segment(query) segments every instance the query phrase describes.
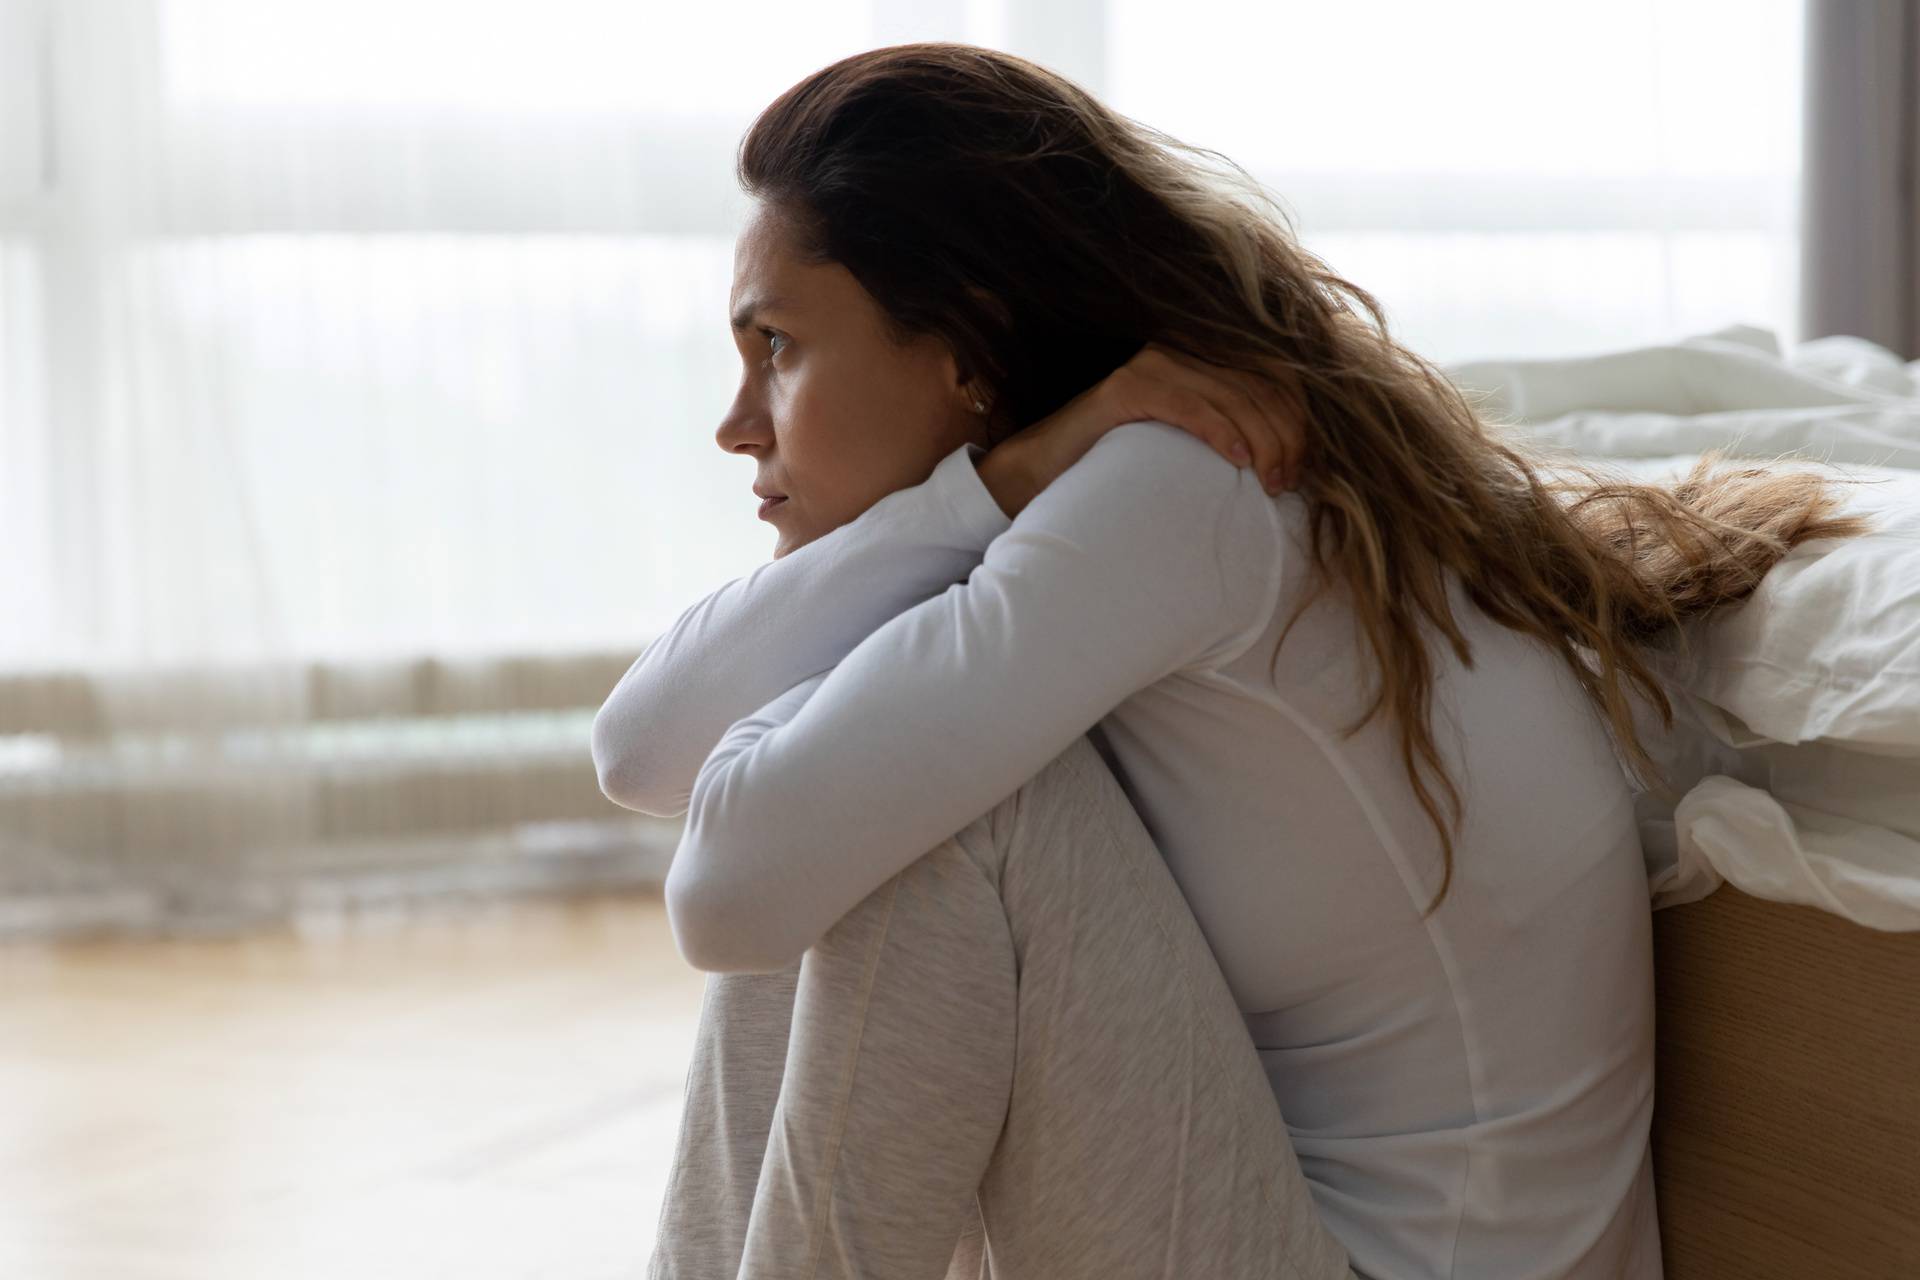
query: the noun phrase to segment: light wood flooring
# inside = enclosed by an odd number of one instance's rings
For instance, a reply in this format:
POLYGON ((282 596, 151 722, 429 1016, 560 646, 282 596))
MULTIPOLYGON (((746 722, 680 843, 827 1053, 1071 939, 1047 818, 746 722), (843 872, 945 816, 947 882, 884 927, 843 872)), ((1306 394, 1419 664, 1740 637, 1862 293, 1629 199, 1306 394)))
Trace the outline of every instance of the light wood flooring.
POLYGON ((657 893, 609 897, 496 903, 406 920, 219 939, 0 945, 0 1276, 12 1280, 370 1280, 377 1277, 590 1280, 645 1276, 705 977, 677 956, 657 893))

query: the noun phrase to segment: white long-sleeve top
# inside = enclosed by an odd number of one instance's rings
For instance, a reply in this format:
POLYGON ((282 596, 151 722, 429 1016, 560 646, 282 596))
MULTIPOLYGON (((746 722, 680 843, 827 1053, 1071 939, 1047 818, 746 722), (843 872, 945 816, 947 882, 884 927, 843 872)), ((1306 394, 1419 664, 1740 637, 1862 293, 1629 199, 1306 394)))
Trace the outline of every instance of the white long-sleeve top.
POLYGON ((792 962, 853 906, 926 851, 1000 802, 1081 734, 1091 733, 1167 860, 1242 1010, 1319 1208, 1363 1275, 1375 1277, 1658 1277, 1660 1264, 1648 1139, 1653 1097, 1653 988, 1650 905, 1630 786, 1608 731, 1561 660, 1543 645, 1491 622, 1452 580, 1454 610, 1472 645, 1472 669, 1434 638, 1434 735, 1466 805, 1448 900, 1423 922, 1441 872, 1439 840, 1408 781, 1389 715, 1344 738, 1372 695, 1373 667, 1343 586, 1335 585, 1300 617, 1268 678, 1276 635, 1312 583, 1302 496, 1273 495, 1199 439, 1162 421, 1116 426, 1010 520, 980 480, 971 443, 948 454, 922 484, 890 493, 856 519, 716 589, 644 650, 596 716, 592 748, 603 791, 628 808, 687 820, 665 887, 670 923, 682 955, 704 970, 770 971, 792 962))

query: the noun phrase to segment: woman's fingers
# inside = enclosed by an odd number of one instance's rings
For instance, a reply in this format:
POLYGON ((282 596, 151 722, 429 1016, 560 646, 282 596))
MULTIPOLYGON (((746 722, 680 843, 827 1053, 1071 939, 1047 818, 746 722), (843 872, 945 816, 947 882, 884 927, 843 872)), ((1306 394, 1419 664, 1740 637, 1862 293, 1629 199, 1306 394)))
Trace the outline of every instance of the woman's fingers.
POLYGON ((1259 477, 1269 493, 1277 494, 1287 486, 1293 447, 1281 418, 1267 399, 1250 393, 1244 385, 1235 385, 1234 393, 1242 415, 1259 423, 1267 438, 1269 460, 1263 462, 1259 477))
POLYGON ((1192 374, 1224 388, 1233 399, 1236 419, 1244 424, 1253 448, 1255 476, 1270 493, 1280 493, 1286 485, 1291 445, 1281 420, 1272 409, 1269 391, 1261 387, 1256 395, 1257 382, 1244 372, 1209 362, 1189 359, 1185 366, 1192 374))
MULTIPOLYGON (((1207 393, 1188 385, 1164 381, 1152 384, 1155 407, 1140 415, 1174 423, 1205 441, 1236 465, 1253 467, 1257 462, 1257 454, 1247 433, 1234 416, 1207 393)), ((1213 396, 1219 394, 1218 388, 1209 388, 1213 396)))
POLYGON ((1154 413, 1198 434, 1231 460, 1250 467, 1267 491, 1276 494, 1296 482, 1304 432, 1274 395, 1271 386, 1244 372, 1188 357, 1152 342, 1134 359, 1140 373, 1169 392, 1168 411, 1154 413), (1205 428, 1168 413, 1179 413, 1178 405, 1191 405, 1189 413, 1206 413, 1209 421, 1205 428), (1193 401, 1171 395, 1175 390, 1196 397, 1208 407, 1204 412, 1193 401))
POLYGON ((1260 477, 1272 493, 1296 485, 1304 444, 1304 430, 1298 415, 1285 398, 1277 395, 1271 385, 1253 375, 1240 370, 1211 366, 1205 372, 1221 380, 1231 382, 1244 415, 1258 422, 1271 445, 1270 459, 1260 477))
POLYGON ((1185 363, 1183 358, 1156 343, 1149 343, 1122 369, 1132 376, 1131 387, 1136 397, 1139 415, 1171 422, 1208 443, 1231 462, 1254 470, 1257 476, 1270 451, 1261 431, 1249 420, 1244 408, 1233 404, 1232 388, 1220 379, 1209 377, 1185 363))
POLYGON ((1150 344, 1098 385, 1109 402, 1098 416, 1102 432, 1121 422, 1149 419, 1165 421, 1200 439, 1237 466, 1253 466, 1254 454, 1243 430, 1222 408, 1214 404, 1190 378, 1182 377, 1150 344))

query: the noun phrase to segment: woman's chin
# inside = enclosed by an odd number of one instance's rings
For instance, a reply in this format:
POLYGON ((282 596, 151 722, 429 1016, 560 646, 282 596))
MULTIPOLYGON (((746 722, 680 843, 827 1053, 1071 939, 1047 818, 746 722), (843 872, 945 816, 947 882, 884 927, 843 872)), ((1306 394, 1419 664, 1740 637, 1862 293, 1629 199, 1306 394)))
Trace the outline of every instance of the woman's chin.
POLYGON ((773 558, 778 559, 812 541, 818 535, 809 531, 787 526, 776 509, 776 513, 771 523, 775 523, 776 543, 773 558))

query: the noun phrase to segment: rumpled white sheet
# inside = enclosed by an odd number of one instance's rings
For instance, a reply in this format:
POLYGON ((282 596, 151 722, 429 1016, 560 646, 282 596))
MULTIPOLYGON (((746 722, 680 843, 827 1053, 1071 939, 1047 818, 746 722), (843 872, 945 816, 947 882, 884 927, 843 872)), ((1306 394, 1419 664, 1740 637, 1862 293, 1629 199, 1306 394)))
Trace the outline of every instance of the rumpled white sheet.
MULTIPOLYGON (((1470 362, 1446 366, 1449 376, 1495 416, 1520 422, 1528 436, 1648 479, 1682 476, 1702 451, 1725 446, 1736 456, 1837 464, 1843 474, 1920 477, 1920 360, 1907 361, 1864 339, 1842 336, 1812 340, 1784 353, 1773 331, 1741 324, 1669 344, 1567 359, 1470 362)), ((1783 743, 1754 731, 1729 707, 1677 683, 1665 685, 1676 710, 1671 730, 1633 693, 1640 736, 1680 794, 1677 805, 1651 789, 1635 796, 1654 909, 1696 901, 1727 881, 1758 897, 1810 905, 1880 930, 1920 930, 1920 722, 1910 740, 1869 743, 1815 739, 1783 743)), ((1747 687, 1741 704, 1766 724, 1764 691, 1747 687)))
POLYGON ((1753 732, 1735 717, 1681 689, 1668 687, 1675 713, 1673 730, 1666 730, 1636 690, 1629 693, 1641 739, 1681 796, 1677 805, 1651 789, 1637 791, 1635 800, 1654 909, 1697 901, 1728 881, 1754 896, 1818 907, 1876 929, 1920 929, 1920 758, 1874 753, 1820 740, 1785 745, 1753 732))

